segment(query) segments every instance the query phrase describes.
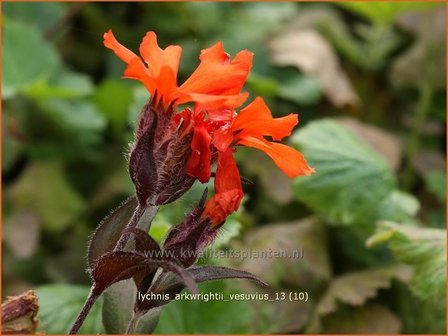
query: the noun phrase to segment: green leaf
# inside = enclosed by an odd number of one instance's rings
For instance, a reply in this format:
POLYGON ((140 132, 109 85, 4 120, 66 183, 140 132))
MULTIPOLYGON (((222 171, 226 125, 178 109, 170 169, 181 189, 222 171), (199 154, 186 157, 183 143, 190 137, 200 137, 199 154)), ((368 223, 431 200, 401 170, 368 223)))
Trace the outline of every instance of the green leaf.
POLYGON ((86 156, 97 157, 95 150, 102 140, 102 132, 106 126, 106 121, 103 115, 99 113, 94 104, 90 100, 84 99, 50 99, 46 100, 40 100, 36 102, 40 109, 38 114, 30 111, 27 115, 27 131, 32 141, 28 149, 30 155, 35 158, 52 158, 56 157, 73 158, 77 159, 81 156, 86 156))
MULTIPOLYGON (((89 287, 85 286, 62 284, 47 285, 36 288, 36 292, 38 297, 40 307, 39 314, 39 331, 48 334, 66 334, 74 322, 85 301, 90 289, 89 287)), ((100 298, 93 307, 79 332, 81 334, 95 334, 104 333, 104 329, 101 321, 102 299, 100 298)))
POLYGON ((42 79, 36 82, 32 85, 26 88, 25 93, 30 97, 34 99, 43 99, 56 98, 67 99, 84 97, 92 93, 94 86, 89 76, 65 70, 60 70, 62 71, 55 74, 50 79, 42 79))
MULTIPOLYGON (((118 131, 122 129, 126 124, 128 117, 129 108, 133 100, 132 92, 130 87, 122 82, 110 80, 106 80, 99 85, 94 95, 93 99, 99 109, 107 119, 113 128, 118 131)), ((142 105, 140 109, 144 106, 142 105)))
POLYGON ((316 169, 316 173, 308 177, 301 177, 295 180, 293 188, 296 197, 318 213, 324 216, 335 224, 370 223, 375 217, 377 208, 381 202, 394 188, 395 180, 390 168, 380 156, 359 138, 346 128, 328 119, 323 119, 309 124, 295 133, 292 138, 292 142, 299 147, 310 165, 316 169))
MULTIPOLYGON (((220 300, 179 300, 169 303, 162 311, 159 323, 154 333, 159 334, 192 334, 196 333, 203 334, 240 334, 249 332, 250 314, 247 301, 230 300, 226 301, 220 300)), ((207 294, 212 293, 224 293, 228 296, 231 291, 227 290, 223 281, 213 281, 215 282, 205 283, 200 285, 201 293, 207 294)))
POLYGON ((230 11, 228 16, 225 17, 226 25, 219 31, 218 36, 213 37, 207 36, 209 41, 208 45, 212 45, 218 39, 223 41, 227 51, 233 55, 240 50, 246 48, 255 53, 254 62, 254 69, 259 69, 263 66, 265 66, 267 62, 263 65, 258 62, 261 52, 261 48, 265 45, 264 40, 271 34, 279 29, 298 12, 297 7, 294 3, 284 2, 261 2, 257 3, 243 3, 240 7, 238 11, 230 11))
POLYGON ((279 87, 279 83, 276 79, 258 74, 255 72, 251 72, 247 80, 247 84, 249 85, 251 89, 259 95, 265 97, 272 97, 276 95, 278 91, 279 87))
POLYGON ((290 79, 285 81, 281 81, 281 85, 278 94, 281 98, 287 99, 292 101, 300 105, 311 105, 317 103, 321 98, 323 94, 322 87, 321 83, 316 79, 309 76, 297 75, 290 79))
POLYGON ((45 228, 52 231, 58 232, 75 223, 86 206, 85 202, 67 181, 63 168, 58 163, 40 163, 29 166, 18 181, 14 185, 10 190, 11 206, 17 209, 27 209, 38 214, 45 228))
POLYGON ((431 171, 425 174, 424 177, 425 182, 429 191, 435 195, 439 201, 445 203, 446 201, 446 176, 445 172, 440 170, 441 171, 431 171))
POLYGON ((392 22, 396 17, 404 13, 412 11, 418 11, 431 9, 440 4, 435 3, 421 2, 360 2, 344 2, 338 3, 338 5, 347 9, 377 23, 387 24, 392 22))
POLYGON ((446 300, 441 300, 433 301, 423 300, 415 296, 410 289, 403 284, 399 284, 396 288, 395 295, 396 307, 394 304, 394 310, 399 316, 403 325, 402 334, 446 334, 446 300))
POLYGON ((298 8, 295 4, 287 2, 261 2, 251 4, 245 3, 243 4, 244 8, 245 6, 247 19, 256 23, 260 24, 259 30, 263 31, 263 29, 273 28, 286 22, 294 16, 298 12, 298 8))
POLYGON ((21 22, 8 21, 3 23, 2 36, 3 34, 2 49, 3 53, 2 58, 2 92, 4 98, 9 98, 16 94, 18 91, 31 85, 38 80, 47 77, 58 67, 59 61, 58 55, 55 51, 39 34, 32 26, 21 22))
POLYGON ((367 241, 367 246, 372 246, 381 243, 387 242, 395 257, 399 260, 415 267, 415 274, 410 283, 411 289, 419 296, 424 299, 436 299, 445 298, 446 288, 446 230, 438 229, 431 229, 401 225, 391 222, 378 222, 378 232, 367 241))
POLYGON ((15 21, 19 21, 38 28, 39 31, 44 32, 55 24, 64 14, 66 8, 65 4, 54 2, 25 3, 21 2, 14 2, 12 3, 5 3, 2 5, 3 15, 7 16, 15 21))
POLYGON ((54 118, 58 120, 71 130, 74 131, 101 131, 105 128, 106 124, 104 117, 102 116, 91 102, 86 100, 74 100, 70 101, 59 99, 44 101, 41 106, 54 116, 54 118))
POLYGON ((17 137, 26 139, 27 144, 24 148, 28 158, 42 160, 60 158, 79 161, 80 158, 87 158, 91 160, 98 160, 100 154, 98 150, 103 138, 102 132, 106 125, 106 120, 87 96, 92 84, 87 76, 77 74, 64 71, 60 73, 61 77, 59 80, 40 80, 22 92, 31 99, 15 99, 7 102, 8 111, 17 119, 17 127, 12 124, 11 129, 17 137), (57 86, 63 83, 67 87, 57 86))
POLYGON ((387 220, 401 222, 415 222, 414 216, 415 217, 420 208, 420 204, 417 198, 412 195, 398 190, 394 190, 381 202, 379 206, 377 218, 381 220, 387 220))

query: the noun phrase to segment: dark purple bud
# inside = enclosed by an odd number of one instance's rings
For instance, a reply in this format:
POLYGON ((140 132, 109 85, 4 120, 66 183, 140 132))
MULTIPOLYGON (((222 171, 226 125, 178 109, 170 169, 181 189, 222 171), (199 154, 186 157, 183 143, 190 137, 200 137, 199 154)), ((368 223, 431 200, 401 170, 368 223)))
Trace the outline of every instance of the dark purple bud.
POLYGON ((204 192, 200 202, 186 217, 183 222, 173 227, 169 232, 163 247, 166 257, 176 261, 186 267, 191 266, 198 258, 200 252, 216 238, 217 231, 211 227, 208 219, 201 219, 201 215, 203 211, 207 194, 207 188, 204 192))
POLYGON ((137 196, 141 206, 152 205, 162 205, 172 202, 184 194, 192 185, 195 179, 185 173, 185 166, 191 152, 190 146, 192 138, 192 131, 185 132, 185 128, 178 127, 181 121, 174 112, 173 104, 165 107, 159 103, 155 95, 142 110, 135 134, 135 140, 132 146, 129 159, 129 172, 136 189, 137 196))

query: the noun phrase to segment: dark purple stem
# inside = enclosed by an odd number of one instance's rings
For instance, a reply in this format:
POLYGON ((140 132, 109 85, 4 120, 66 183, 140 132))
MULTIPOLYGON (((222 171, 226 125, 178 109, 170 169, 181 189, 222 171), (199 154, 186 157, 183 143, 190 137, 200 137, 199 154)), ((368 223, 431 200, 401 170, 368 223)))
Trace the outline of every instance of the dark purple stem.
POLYGON ((84 321, 88 315, 95 302, 98 297, 98 295, 93 293, 93 285, 92 287, 87 298, 85 303, 82 309, 78 315, 76 320, 71 329, 68 334, 77 334, 84 321))
MULTIPOLYGON (((141 205, 138 205, 125 229, 128 229, 135 228, 138 224, 140 220, 145 212, 146 208, 145 207, 141 207, 141 205)), ((130 237, 130 235, 121 235, 121 236, 116 245, 114 249, 114 251, 121 250, 123 250, 130 237)))
MULTIPOLYGON (((98 294, 93 295, 93 290, 94 286, 92 286, 91 290, 83 307, 69 333, 70 334, 75 334, 77 333, 87 317, 87 316, 93 305, 99 296, 98 294)), ((137 227, 147 208, 142 206, 138 205, 125 229, 133 228, 137 227)), ((157 213, 159 208, 158 206, 150 206, 150 211, 148 215, 148 221, 143 229, 147 231, 149 228, 153 219, 157 213)), ((114 251, 121 250, 125 247, 130 237, 131 236, 126 234, 122 235, 116 244, 114 251)))

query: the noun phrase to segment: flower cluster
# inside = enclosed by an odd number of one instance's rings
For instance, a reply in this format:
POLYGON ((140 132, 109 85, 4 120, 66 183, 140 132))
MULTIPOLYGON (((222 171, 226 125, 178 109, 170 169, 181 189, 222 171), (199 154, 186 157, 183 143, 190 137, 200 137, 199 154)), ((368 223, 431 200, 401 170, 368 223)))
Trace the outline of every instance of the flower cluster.
MULTIPOLYGON (((194 266, 200 252, 215 239, 218 230, 230 214, 238 209, 243 195, 240 175, 233 155, 237 146, 253 147, 266 153, 287 176, 310 175, 313 171, 299 152, 278 142, 289 135, 298 121, 297 116, 292 114, 281 118, 274 118, 263 100, 259 97, 245 107, 240 109, 248 97, 247 93, 241 92, 252 65, 253 54, 246 50, 241 51, 232 60, 225 51, 221 42, 201 52, 199 66, 181 86, 177 85, 177 75, 182 49, 178 46, 170 46, 162 50, 158 45, 155 33, 148 31, 140 46, 140 57, 119 43, 111 31, 104 34, 104 45, 111 50, 128 65, 123 76, 141 81, 150 92, 150 100, 143 108, 136 126, 135 137, 129 156, 129 172, 136 189, 136 197, 130 198, 102 221, 92 236, 88 251, 89 271, 93 284, 87 300, 71 329, 70 334, 76 334, 97 298, 108 288, 115 283, 132 278, 139 294, 161 293, 171 298, 185 288, 198 293, 197 283, 210 280, 234 278, 248 279, 262 285, 267 285, 254 275, 244 271, 216 266, 194 266), (215 194, 207 201, 207 188, 198 203, 181 223, 172 227, 161 246, 148 234, 147 230, 159 207, 175 200, 189 190, 196 179, 203 183, 209 181, 214 176, 215 194), (127 244, 132 236, 134 244, 127 244), (144 230, 138 227, 144 221, 144 230), (216 171, 212 173, 212 168, 216 163, 216 171)), ((139 318, 151 309, 165 305, 169 300, 142 300, 138 294, 134 304, 134 314, 128 325, 127 334, 133 332, 139 318)))
POLYGON ((278 142, 291 133, 298 120, 297 115, 293 114, 275 119, 262 98, 258 97, 244 108, 238 110, 248 97, 248 93, 241 92, 252 65, 253 54, 247 50, 240 51, 233 59, 225 52, 221 41, 200 53, 200 65, 182 85, 177 85, 177 76, 182 49, 174 44, 162 50, 158 45, 155 32, 148 32, 139 46, 140 57, 119 43, 111 31, 104 34, 104 45, 115 52, 120 59, 128 64, 123 76, 141 81, 150 93, 151 100, 141 115, 130 157, 130 171, 141 203, 145 205, 152 196, 151 202, 162 204, 172 201, 188 190, 195 178, 204 183, 214 176, 215 195, 208 200, 198 222, 207 221, 212 229, 216 230, 223 224, 227 216, 238 209, 243 195, 240 175, 233 154, 238 146, 252 147, 264 151, 289 178, 301 175, 310 175, 314 170, 310 168, 301 154, 296 150, 278 142), (192 103, 192 108, 176 108, 185 103, 192 103), (216 171, 212 173, 212 167, 216 162, 216 171))

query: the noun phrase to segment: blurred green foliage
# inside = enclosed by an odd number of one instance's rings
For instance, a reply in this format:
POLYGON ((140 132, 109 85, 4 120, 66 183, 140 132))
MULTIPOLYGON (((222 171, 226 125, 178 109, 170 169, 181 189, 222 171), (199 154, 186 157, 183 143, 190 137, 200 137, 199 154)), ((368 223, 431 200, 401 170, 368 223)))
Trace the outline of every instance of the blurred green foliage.
MULTIPOLYGON (((41 328, 46 333, 66 333, 87 294, 89 281, 85 271, 85 251, 89 235, 103 217, 134 192, 126 168, 126 154, 133 135, 133 125, 149 94, 139 83, 120 79, 124 65, 102 46, 102 34, 111 28, 124 45, 135 51, 146 31, 155 30, 161 46, 178 43, 183 49, 179 81, 185 79, 198 64, 199 51, 221 39, 230 55, 247 48, 255 53, 253 68, 245 89, 253 96, 263 96, 276 117, 299 112, 300 124, 289 141, 301 151, 318 173, 290 181, 264 156, 242 148, 236 155, 242 174, 255 183, 244 186, 247 195, 242 209, 228 220, 222 230, 215 248, 305 249, 303 260, 256 260, 240 262, 240 266, 270 281, 269 289, 254 288, 247 284, 218 282, 202 286, 203 291, 310 291, 310 302, 174 302, 163 309, 156 333, 297 333, 306 331, 333 333, 445 333, 446 239, 445 223, 446 179, 445 6, 439 3, 375 2, 319 3, 134 3, 6 3, 2 3, 3 195, 3 295, 15 294, 34 287, 39 295, 41 328), (294 65, 282 66, 277 63, 280 52, 273 42, 280 36, 293 36, 290 45, 306 46, 293 50, 294 65), (325 49, 326 58, 312 52, 325 49)), ((197 183, 189 194, 161 211, 150 232, 161 241, 171 225, 179 222, 205 188, 197 183)), ((89 334, 103 331, 100 301, 82 331, 89 334)), ((236 261, 208 259, 207 263, 232 264, 236 261)))
MULTIPOLYGON (((86 286, 60 284, 56 285, 48 285, 39 287, 36 291, 40 301, 46 304, 40 306, 40 319, 41 323, 40 328, 49 334, 56 334, 69 329, 79 311, 80 311, 83 305, 90 288, 86 286)), ((80 334, 93 333, 104 333, 104 329, 102 325, 102 300, 100 299, 94 306, 85 323, 80 330, 80 334)))

